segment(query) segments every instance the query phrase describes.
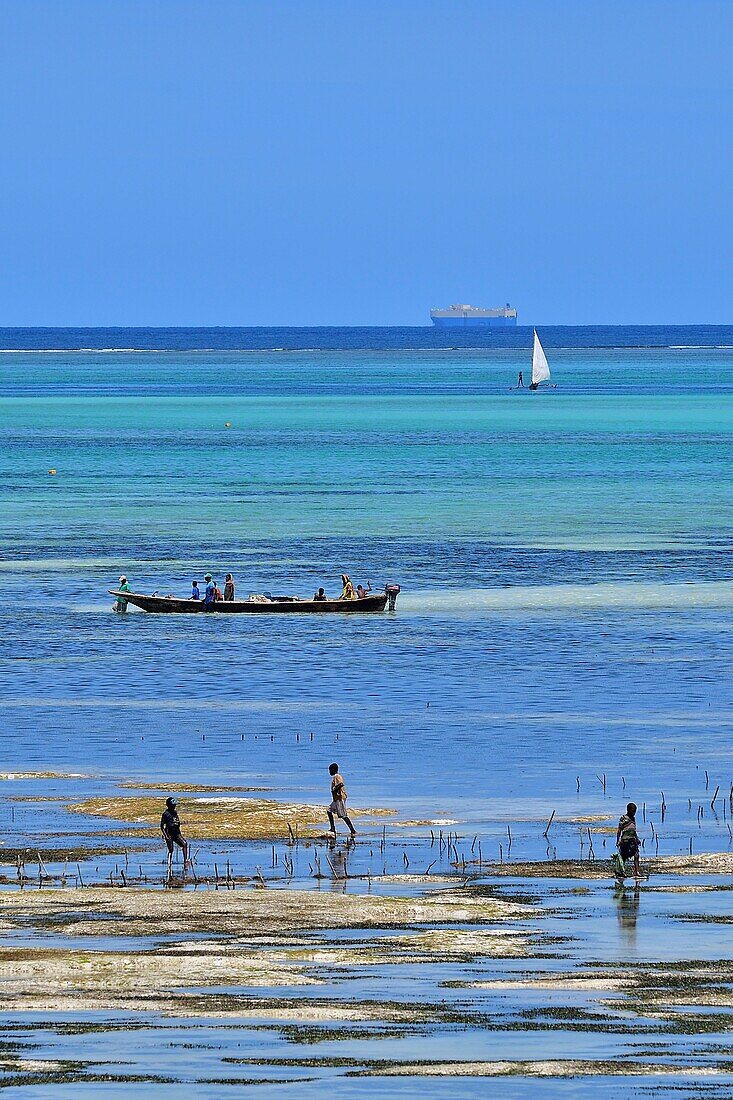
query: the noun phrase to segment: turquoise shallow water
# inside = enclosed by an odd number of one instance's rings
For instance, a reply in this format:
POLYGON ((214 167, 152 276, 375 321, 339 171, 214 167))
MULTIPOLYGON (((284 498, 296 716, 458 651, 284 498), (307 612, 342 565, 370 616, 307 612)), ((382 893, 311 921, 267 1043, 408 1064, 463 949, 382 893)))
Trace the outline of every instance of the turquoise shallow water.
POLYGON ((477 822, 568 803, 591 811, 603 797, 594 776, 608 773, 607 799, 686 798, 701 789, 704 768, 727 791, 733 770, 729 762, 733 502, 731 462, 733 350, 722 348, 557 348, 550 357, 557 390, 535 395, 510 392, 526 348, 387 350, 6 353, 0 357, 0 660, 5 722, 2 769, 67 768, 108 776, 229 782, 260 778, 286 790, 322 796, 324 768, 337 751, 358 800, 477 822), (267 589, 309 594, 321 583, 334 592, 342 569, 377 586, 394 579, 404 586, 396 615, 358 620, 163 620, 138 614, 114 617, 106 591, 124 570, 137 590, 186 593, 207 568, 235 573, 240 594, 267 589), (297 731, 315 739, 295 750, 297 731))

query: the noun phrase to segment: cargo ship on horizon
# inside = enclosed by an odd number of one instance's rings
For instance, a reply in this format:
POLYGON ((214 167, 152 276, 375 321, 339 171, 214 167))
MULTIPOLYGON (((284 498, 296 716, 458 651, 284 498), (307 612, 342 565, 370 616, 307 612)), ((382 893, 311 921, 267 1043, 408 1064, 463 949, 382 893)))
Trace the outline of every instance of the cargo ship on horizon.
POLYGON ((431 309, 430 314, 433 324, 439 327, 494 327, 498 328, 515 327, 517 323, 517 311, 507 303, 504 307, 500 307, 487 309, 475 307, 467 304, 456 304, 444 309, 440 308, 431 309))

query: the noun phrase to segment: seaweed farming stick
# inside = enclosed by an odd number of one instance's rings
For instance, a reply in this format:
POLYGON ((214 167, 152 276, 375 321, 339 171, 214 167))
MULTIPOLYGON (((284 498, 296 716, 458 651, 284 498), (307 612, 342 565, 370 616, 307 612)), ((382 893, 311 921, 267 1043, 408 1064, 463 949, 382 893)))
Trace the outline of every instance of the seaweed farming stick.
POLYGON ((553 809, 549 820, 546 828, 543 835, 547 839, 550 828, 552 825, 555 815, 555 809, 553 809))

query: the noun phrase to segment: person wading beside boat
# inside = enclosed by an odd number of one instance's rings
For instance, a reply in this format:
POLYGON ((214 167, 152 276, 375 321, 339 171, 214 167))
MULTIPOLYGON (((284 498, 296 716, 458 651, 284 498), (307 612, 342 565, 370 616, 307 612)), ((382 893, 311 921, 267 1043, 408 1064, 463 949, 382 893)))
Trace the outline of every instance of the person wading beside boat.
POLYGON ((341 578, 342 580, 342 591, 339 597, 340 600, 355 600, 357 597, 353 584, 348 574, 342 574, 341 578))
POLYGON ((351 821, 348 816, 346 804, 347 794, 343 778, 339 772, 339 767, 337 763, 332 763, 329 767, 329 773, 331 777, 331 791, 332 801, 327 811, 331 833, 335 838, 336 834, 335 816, 339 818, 345 822, 349 829, 351 838, 356 837, 356 832, 351 821))
POLYGON ((227 573, 225 578, 224 595, 223 594, 224 601, 230 602, 235 600, 235 584, 231 573, 227 573))
MULTIPOLYGON (((113 609, 117 613, 126 613, 128 604, 128 601, 119 596, 113 609)), ((119 591, 127 592, 132 591, 125 575, 119 577, 119 591)))
POLYGON ((184 861, 184 870, 189 858, 189 850, 188 843, 182 835, 179 816, 177 810, 177 800, 173 797, 169 797, 166 801, 166 807, 161 817, 160 827, 168 850, 168 873, 171 873, 174 845, 182 849, 184 861))

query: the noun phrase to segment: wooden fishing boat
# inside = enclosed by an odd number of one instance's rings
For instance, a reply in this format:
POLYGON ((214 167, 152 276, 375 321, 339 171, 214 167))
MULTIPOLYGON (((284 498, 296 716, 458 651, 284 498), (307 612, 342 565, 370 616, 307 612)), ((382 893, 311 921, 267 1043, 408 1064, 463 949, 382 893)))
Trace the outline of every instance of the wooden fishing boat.
POLYGON ((109 593, 147 612, 186 614, 198 613, 213 614, 356 613, 383 612, 389 603, 390 610, 394 610, 399 585, 386 586, 384 593, 372 593, 360 599, 350 600, 333 599, 318 601, 312 599, 304 600, 293 597, 274 597, 267 599, 260 598, 251 600, 218 601, 206 607, 203 600, 186 599, 170 596, 148 595, 109 589, 109 593))

